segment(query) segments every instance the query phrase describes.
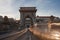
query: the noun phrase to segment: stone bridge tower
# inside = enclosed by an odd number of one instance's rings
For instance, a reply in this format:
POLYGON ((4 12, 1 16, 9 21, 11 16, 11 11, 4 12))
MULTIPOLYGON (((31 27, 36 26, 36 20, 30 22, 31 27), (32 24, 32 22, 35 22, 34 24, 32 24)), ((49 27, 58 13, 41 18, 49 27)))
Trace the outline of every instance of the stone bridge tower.
POLYGON ((36 11, 37 11, 36 7, 20 7, 20 11, 19 9, 20 15, 20 22, 22 27, 26 28, 27 27, 28 28, 35 23, 36 19, 35 20, 36 16, 36 11))

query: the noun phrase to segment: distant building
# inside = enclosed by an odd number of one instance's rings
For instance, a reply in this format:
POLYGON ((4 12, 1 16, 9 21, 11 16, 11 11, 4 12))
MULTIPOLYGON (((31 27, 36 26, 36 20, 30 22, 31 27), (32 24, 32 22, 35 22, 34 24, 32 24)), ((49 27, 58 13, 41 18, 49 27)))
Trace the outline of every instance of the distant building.
POLYGON ((39 27, 41 29, 45 30, 45 31, 49 29, 49 28, 48 25, 49 27, 49 22, 52 23, 59 23, 60 22, 60 18, 59 17, 51 16, 37 16, 36 19, 37 27, 39 27))
POLYGON ((48 23, 50 21, 54 21, 52 23, 60 22, 60 18, 58 17, 53 16, 53 18, 50 16, 37 16, 36 18, 36 22, 39 23, 48 23))
POLYGON ((16 21, 12 18, 8 18, 9 22, 13 22, 12 23, 16 21))
POLYGON ((37 27, 42 30, 47 31, 48 29, 48 23, 50 20, 50 16, 37 16, 36 19, 37 27))
POLYGON ((60 22, 60 18, 59 17, 55 17, 54 20, 55 23, 59 23, 60 22))
POLYGON ((20 23, 20 20, 16 20, 15 19, 16 23, 20 23))
POLYGON ((4 21, 2 20, 4 20, 2 16, 0 16, 0 23, 4 21))
POLYGON ((39 23, 48 23, 50 20, 50 16, 37 16, 36 18, 36 22, 39 23))

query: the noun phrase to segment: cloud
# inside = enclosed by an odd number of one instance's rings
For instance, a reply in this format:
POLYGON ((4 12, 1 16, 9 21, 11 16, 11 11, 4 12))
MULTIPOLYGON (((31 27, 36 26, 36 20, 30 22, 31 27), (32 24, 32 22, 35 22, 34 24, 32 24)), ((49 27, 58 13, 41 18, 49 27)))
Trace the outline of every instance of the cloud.
MULTIPOLYGON (((19 11, 19 7, 24 6, 30 6, 28 7, 32 6, 35 6, 39 9, 39 7, 37 6, 41 5, 40 8, 42 7, 42 4, 46 4, 44 2, 44 0, 28 0, 28 3, 27 0, 0 0, 0 15, 4 15, 3 16, 7 15, 8 17, 12 17, 16 18, 16 19, 20 17, 19 14, 20 14, 19 11), (35 3, 34 4, 34 2, 35 2, 35 3)), ((38 11, 39 11, 40 10, 38 10, 38 11)))
POLYGON ((7 15, 9 17, 13 17, 12 14, 13 14, 13 10, 11 4, 12 4, 12 0, 0 0, 0 15, 4 16, 7 15))
POLYGON ((0 0, 0 15, 3 15, 4 16, 7 15, 8 17, 13 17, 17 19, 19 19, 20 18, 19 7, 27 7, 27 6, 29 7, 31 6, 34 7, 34 6, 37 7, 37 12, 36 13, 37 13, 37 15, 50 15, 53 14, 54 15, 56 15, 59 12, 60 13, 60 11, 59 11, 60 9, 59 9, 59 5, 56 4, 56 3, 53 1, 52 0, 0 0), (57 7, 58 6, 58 8, 57 7), (55 10, 55 9, 57 9, 55 10), (57 6, 56 5, 57 5, 57 6), (59 10, 58 9, 59 9, 59 10), (58 11, 57 10, 58 10, 58 11))

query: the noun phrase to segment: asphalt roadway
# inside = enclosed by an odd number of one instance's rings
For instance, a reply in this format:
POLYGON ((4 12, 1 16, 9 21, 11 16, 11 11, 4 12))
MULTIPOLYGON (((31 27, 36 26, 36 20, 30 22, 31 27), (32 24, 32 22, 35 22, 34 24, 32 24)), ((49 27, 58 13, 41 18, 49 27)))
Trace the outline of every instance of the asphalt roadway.
POLYGON ((31 31, 27 28, 23 30, 15 33, 11 33, 10 35, 6 35, 5 37, 0 38, 0 40, 41 40, 31 32, 29 32, 31 31))

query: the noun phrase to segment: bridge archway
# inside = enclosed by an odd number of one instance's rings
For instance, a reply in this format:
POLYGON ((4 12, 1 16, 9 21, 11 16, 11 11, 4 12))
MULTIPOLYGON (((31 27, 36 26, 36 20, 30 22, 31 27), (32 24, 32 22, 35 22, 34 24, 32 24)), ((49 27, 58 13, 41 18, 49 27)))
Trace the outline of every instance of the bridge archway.
POLYGON ((27 27, 28 28, 35 23, 36 19, 36 11, 37 11, 36 7, 20 7, 20 11, 19 9, 20 13, 20 19, 21 27, 22 25, 25 29, 27 27))
POLYGON ((33 22, 32 19, 28 14, 25 18, 25 25, 28 29, 32 24, 33 26, 33 22))

